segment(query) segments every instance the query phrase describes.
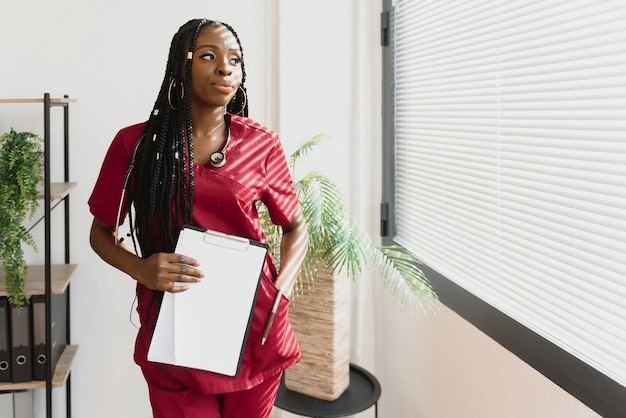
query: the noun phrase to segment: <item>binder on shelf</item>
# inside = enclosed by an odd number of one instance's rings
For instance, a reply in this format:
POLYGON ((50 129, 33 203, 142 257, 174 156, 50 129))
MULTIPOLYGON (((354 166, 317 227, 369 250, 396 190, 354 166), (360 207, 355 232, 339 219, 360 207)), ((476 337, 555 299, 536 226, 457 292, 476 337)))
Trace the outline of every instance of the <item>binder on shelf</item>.
POLYGON ((200 262, 200 269, 206 273, 202 282, 189 284, 190 290, 180 293, 165 293, 148 354, 148 360, 209 371, 230 376, 238 376, 249 331, 268 246, 263 243, 214 231, 185 227, 180 233, 175 252, 195 258, 200 262))
POLYGON ((18 391, 13 393, 13 402, 14 418, 34 418, 34 409, 33 390, 25 390, 23 391, 18 391))
POLYGON ((11 354, 12 360, 11 365, 12 383, 28 382, 33 380, 32 355, 32 330, 31 307, 30 302, 25 304, 19 308, 10 304, 10 328, 11 354))
MULTIPOLYGON (((33 332, 33 379, 42 381, 46 379, 46 371, 48 364, 45 335, 46 325, 45 306, 45 295, 34 295, 31 300, 32 310, 33 332)), ((52 357, 50 363, 51 371, 53 374, 58 360, 66 344, 66 337, 67 293, 51 295, 51 351, 52 357)))
POLYGON ((0 382, 11 382, 11 366, 10 337, 9 314, 9 305, 7 296, 0 297, 0 382))

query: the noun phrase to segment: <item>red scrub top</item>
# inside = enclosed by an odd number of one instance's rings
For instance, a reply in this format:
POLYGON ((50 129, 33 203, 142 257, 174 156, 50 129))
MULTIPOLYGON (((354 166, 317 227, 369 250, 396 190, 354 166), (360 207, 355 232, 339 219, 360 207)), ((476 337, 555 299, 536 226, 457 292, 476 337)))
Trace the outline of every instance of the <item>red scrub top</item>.
MULTIPOLYGON (((278 225, 286 225, 291 221, 298 204, 284 151, 276 133, 246 117, 232 116, 230 126, 230 140, 225 151, 227 163, 218 169, 208 163, 202 167, 194 163, 195 178, 193 222, 196 226, 265 242, 254 202, 261 200, 266 205, 273 222, 278 225)), ((296 363, 300 357, 299 347, 287 315, 289 300, 283 296, 266 343, 260 344, 267 317, 278 291, 274 284, 277 273, 269 254, 259 290, 240 375, 236 378, 188 368, 151 362, 147 361, 147 353, 158 314, 162 294, 137 283, 138 311, 141 323, 136 342, 134 359, 139 366, 163 373, 164 377, 170 376, 203 393, 210 394, 243 390, 252 387, 264 379, 296 363)), ((94 217, 104 224, 114 226, 122 188, 133 148, 143 131, 145 122, 119 130, 109 148, 96 183, 88 202, 90 210, 94 217)), ((121 224, 128 213, 122 213, 121 224)))

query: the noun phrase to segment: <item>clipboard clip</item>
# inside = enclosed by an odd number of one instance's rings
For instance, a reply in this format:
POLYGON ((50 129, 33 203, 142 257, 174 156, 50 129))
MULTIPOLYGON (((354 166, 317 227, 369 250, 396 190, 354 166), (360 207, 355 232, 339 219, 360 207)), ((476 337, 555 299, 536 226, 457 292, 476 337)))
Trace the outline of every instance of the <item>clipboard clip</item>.
POLYGON ((210 244, 222 246, 223 247, 241 251, 247 251, 250 245, 249 239, 219 232, 210 230, 206 230, 204 233, 203 241, 210 244))

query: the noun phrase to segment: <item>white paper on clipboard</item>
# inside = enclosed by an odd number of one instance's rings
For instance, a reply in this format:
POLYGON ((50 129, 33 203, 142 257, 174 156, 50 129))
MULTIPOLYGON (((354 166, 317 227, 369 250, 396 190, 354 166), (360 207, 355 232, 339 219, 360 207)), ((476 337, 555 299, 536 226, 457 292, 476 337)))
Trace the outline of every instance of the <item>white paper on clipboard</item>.
POLYGON ((209 371, 230 376, 238 376, 267 251, 267 245, 259 242, 214 231, 186 227, 181 231, 175 252, 197 259, 205 275, 200 283, 189 284, 190 290, 180 293, 165 292, 148 354, 149 361, 171 364, 209 371))

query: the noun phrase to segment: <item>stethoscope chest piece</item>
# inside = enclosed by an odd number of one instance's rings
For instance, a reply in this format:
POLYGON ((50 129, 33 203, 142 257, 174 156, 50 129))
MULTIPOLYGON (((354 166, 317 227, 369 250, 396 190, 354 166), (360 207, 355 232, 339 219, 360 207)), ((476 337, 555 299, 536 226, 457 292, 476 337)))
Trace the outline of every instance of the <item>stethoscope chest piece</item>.
POLYGON ((218 168, 223 166, 226 162, 226 157, 224 152, 222 151, 216 151, 211 154, 209 158, 210 159, 210 163, 213 167, 218 168))

